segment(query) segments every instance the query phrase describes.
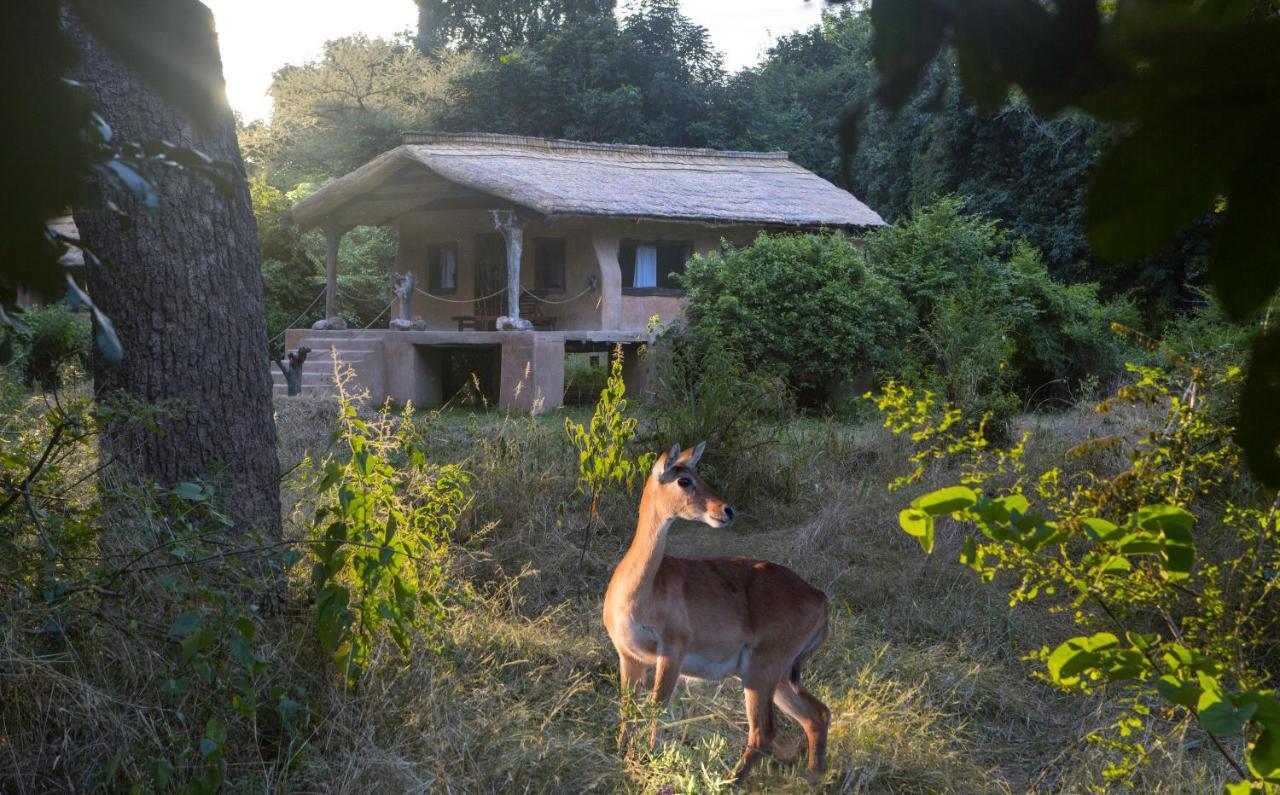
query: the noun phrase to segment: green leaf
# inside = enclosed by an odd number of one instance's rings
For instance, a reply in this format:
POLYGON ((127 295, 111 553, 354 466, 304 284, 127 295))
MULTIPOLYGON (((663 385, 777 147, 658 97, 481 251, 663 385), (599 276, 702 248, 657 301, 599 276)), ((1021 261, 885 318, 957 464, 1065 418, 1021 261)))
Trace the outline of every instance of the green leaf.
POLYGON ((1272 783, 1280 781, 1280 729, 1268 727, 1261 732, 1257 737, 1251 750, 1248 755, 1248 764, 1251 771, 1260 778, 1272 783))
POLYGON ((1206 673, 1198 674, 1202 690, 1197 702, 1197 711, 1201 723, 1207 731, 1220 736, 1232 735, 1240 730, 1257 708, 1256 703, 1247 703, 1242 707, 1237 707, 1221 690, 1216 680, 1206 673))
POLYGON ((1254 340, 1248 370, 1240 397, 1240 411, 1237 423, 1236 441, 1242 449, 1244 460, 1255 477, 1271 488, 1280 487, 1280 458, 1277 454, 1277 448, 1280 444, 1280 411, 1275 410, 1280 404, 1280 329, 1274 329, 1254 340))
POLYGON ((201 628, 184 638, 180 643, 182 660, 187 663, 197 654, 211 648, 214 642, 214 636, 207 630, 201 628))
POLYGON ((1116 536, 1120 535, 1120 528, 1108 521, 1098 518, 1088 518, 1083 520, 1082 524, 1086 533, 1093 541, 1098 542, 1106 541, 1116 536))
POLYGON ((1098 255, 1110 260, 1128 260, 1152 254, 1164 247, 1177 233, 1211 211, 1217 197, 1226 190, 1235 151, 1228 146, 1239 133, 1211 114, 1192 115, 1182 112, 1137 128, 1105 152, 1098 160, 1088 192, 1084 222, 1089 241, 1098 255))
POLYGON ((209 500, 209 495, 206 489, 198 484, 190 482, 181 482, 176 485, 173 490, 173 494, 180 499, 191 502, 203 502, 209 500))
POLYGON ((962 548, 959 559, 961 563, 978 572, 982 572, 984 556, 973 537, 967 536, 962 543, 962 548))
POLYGON ((1079 681, 1079 674, 1091 668, 1095 668, 1101 659, 1099 652, 1119 647, 1119 639, 1112 633, 1098 633, 1092 636, 1071 638, 1059 645, 1049 656, 1046 662, 1051 679, 1061 685, 1073 685, 1079 681))
POLYGON ((1233 320, 1247 321, 1271 300, 1280 284, 1280 224, 1274 222, 1280 210, 1280 158, 1274 150, 1274 142, 1268 139, 1259 150, 1245 161, 1232 179, 1226 212, 1218 228, 1208 275, 1223 308, 1233 320))
POLYGON ((167 634, 171 637, 186 637, 203 627, 203 618, 197 611, 190 611, 179 616, 171 625, 167 634))
POLYGON ((917 538, 923 550, 927 553, 931 553, 933 548, 935 526, 933 517, 916 508, 909 508, 901 511, 899 515, 899 522, 901 527, 907 534, 917 538))
POLYGON ((168 760, 161 758, 154 761, 152 767, 152 774, 154 782, 158 791, 165 791, 168 787, 175 769, 174 767, 168 760))
POLYGON ((1191 529, 1195 522, 1195 516, 1186 510, 1176 506, 1168 505, 1153 505, 1140 508, 1136 513, 1137 524, 1145 529, 1158 530, 1168 537, 1187 542, 1191 541, 1191 529))
POLYGON ((1158 691, 1166 700, 1193 710, 1197 708, 1199 698, 1202 692, 1201 687, 1195 683, 1178 679, 1172 676, 1164 675, 1157 681, 1156 686, 1158 691))
POLYGON ((964 486, 953 486, 929 493, 912 501, 912 506, 933 517, 944 515, 972 507, 977 501, 977 496, 973 490, 964 486))

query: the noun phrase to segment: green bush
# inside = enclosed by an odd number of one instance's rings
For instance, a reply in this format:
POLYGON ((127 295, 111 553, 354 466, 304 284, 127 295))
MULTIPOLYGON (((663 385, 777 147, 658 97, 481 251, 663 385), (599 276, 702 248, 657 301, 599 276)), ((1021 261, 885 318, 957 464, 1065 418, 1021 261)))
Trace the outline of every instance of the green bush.
POLYGON ((58 388, 67 365, 79 368, 81 374, 88 371, 92 349, 90 323, 87 316, 79 316, 71 311, 63 304, 55 304, 47 307, 30 309, 22 313, 21 320, 28 332, 15 334, 14 363, 21 371, 26 382, 47 389, 58 388))
POLYGON ((867 370, 882 370, 894 362, 898 346, 912 315, 895 286, 868 266, 860 247, 840 234, 761 235, 751 245, 691 259, 682 279, 689 299, 687 314, 689 331, 702 340, 716 340, 740 356, 744 367, 780 377, 806 406, 826 402, 839 383, 867 370))
POLYGON ((966 408, 992 410, 998 420, 1025 403, 1036 404, 1075 397, 1082 385, 1113 380, 1121 374, 1129 348, 1112 329, 1112 324, 1134 325, 1136 310, 1124 301, 1100 301, 1096 284, 1067 285, 1052 279, 1037 250, 1023 240, 1009 242, 996 222, 980 214, 966 214, 964 199, 948 196, 891 227, 868 236, 868 253, 876 270, 894 283, 910 304, 918 332, 908 345, 909 376, 943 389, 950 400, 966 408))
POLYGON ((739 354, 715 338, 699 339, 689 328, 677 326, 664 331, 650 351, 652 372, 652 398, 647 415, 648 448, 657 450, 677 443, 688 446, 705 441, 708 448, 699 469, 728 493, 743 495, 739 500, 746 503, 748 493, 767 493, 776 496, 780 491, 767 453, 778 444, 783 424, 793 413, 792 398, 778 377, 748 370, 739 354))

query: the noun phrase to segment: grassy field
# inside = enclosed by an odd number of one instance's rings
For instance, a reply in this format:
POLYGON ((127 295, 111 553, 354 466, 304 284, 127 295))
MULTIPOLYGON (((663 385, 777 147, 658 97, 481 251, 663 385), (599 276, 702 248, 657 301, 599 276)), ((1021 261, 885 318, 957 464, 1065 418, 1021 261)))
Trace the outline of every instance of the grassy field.
MULTIPOLYGON (((471 475, 474 493, 450 552, 450 574, 470 592, 441 625, 443 645, 417 647, 406 660, 389 641, 375 650, 374 664, 355 692, 345 691, 316 645, 312 609, 305 603, 307 564, 294 567, 295 597, 261 619, 254 650, 314 706, 309 728, 293 750, 282 756, 260 722, 233 732, 227 742, 229 792, 722 792, 747 736, 738 682, 682 684, 678 689, 667 743, 653 757, 624 759, 617 754, 617 662, 600 621, 601 600, 610 573, 631 538, 638 494, 610 494, 603 504, 603 527, 583 550, 584 504, 574 493, 576 457, 564 431, 565 414, 583 420, 590 410, 575 408, 540 418, 458 410, 417 413, 431 461, 460 463, 471 475)), ((914 492, 888 493, 885 484, 905 469, 904 443, 875 424, 798 419, 771 430, 771 443, 735 459, 710 448, 699 470, 740 512, 730 530, 678 523, 667 548, 674 555, 743 555, 783 562, 829 594, 833 605, 830 636, 805 667, 805 682, 833 711, 828 775, 816 788, 805 783, 802 765, 766 761, 748 783, 757 792, 1073 792, 1122 788, 1103 779, 1115 752, 1084 737, 1113 723, 1117 696, 1067 697, 1035 679, 1024 656, 1069 634, 1070 620, 1040 604, 1011 609, 999 584, 983 585, 957 561, 958 531, 944 527, 932 557, 897 528, 897 513, 914 492)), ((194 568, 179 567, 110 586, 65 633, 69 640, 51 652, 48 625, 59 616, 12 592, 0 652, 0 792, 124 790, 128 781, 151 781, 147 750, 190 747, 194 721, 221 695, 169 692, 177 645, 165 631, 177 614, 176 599, 196 584, 194 568)), ((337 416, 332 400, 302 398, 277 400, 287 533, 302 538, 316 497, 303 462, 323 455, 337 416)), ((1219 792, 1227 773, 1201 737, 1190 732, 1148 747, 1152 759, 1133 782, 1138 792, 1219 792)), ((1032 435, 1027 454, 1033 469, 1062 461, 1064 451, 1091 434, 1126 434, 1141 418, 1121 412, 1103 416, 1083 410, 1018 419, 1032 435)), ((114 507, 89 545, 132 556, 129 539, 163 538, 171 529, 148 502, 114 507)), ((949 483, 955 472, 929 471, 916 491, 949 483)), ((782 740, 800 750, 800 729, 780 717, 782 740)), ((1105 452, 1073 466, 1111 467, 1105 452)), ((93 461, 79 461, 67 477, 93 472, 93 461)), ((699 440, 647 440, 655 448, 699 440)), ((98 499, 83 487, 82 504, 98 499)))
MULTIPOLYGON (((479 594, 450 624, 451 650, 443 661, 431 654, 402 667, 390 656, 361 698, 339 697, 330 702, 329 731, 313 748, 308 778, 344 790, 713 792, 723 790, 746 736, 739 683, 683 683, 677 692, 669 741, 654 758, 624 761, 615 753, 617 664, 599 619, 603 589, 633 530, 636 496, 616 495, 605 504, 605 531, 582 553, 582 505, 573 498, 574 457, 563 432, 563 414, 537 418, 455 412, 421 414, 434 458, 462 463, 475 476, 476 498, 459 539, 461 569, 479 594)), ((784 562, 828 593, 833 603, 832 634, 806 668, 806 684, 833 709, 829 774, 820 789, 833 792, 1074 792, 1103 787, 1109 749, 1083 737, 1109 724, 1116 713, 1105 698, 1072 699, 1033 679, 1023 656, 1068 634, 1068 620, 1039 606, 1010 609, 1001 587, 982 584, 956 561, 958 538, 946 532, 932 557, 897 529, 896 514, 912 494, 890 494, 884 486, 903 466, 902 444, 874 423, 848 424, 800 419, 782 428, 776 443, 737 462, 708 453, 703 475, 741 511, 731 530, 681 524, 672 529, 669 555, 743 555, 784 562)), ((1151 748, 1152 760, 1134 783, 1146 792, 1204 792, 1220 789, 1225 772, 1196 736, 1151 748)), ((1033 466, 1061 459, 1063 452, 1093 431, 1122 432, 1134 416, 1099 416, 1083 410, 1060 415, 1023 417, 1033 466)), ((278 405, 286 465, 323 443, 325 407, 292 400, 278 405)), ((750 785, 757 791, 810 791, 798 767, 770 761, 750 785)), ((800 747, 799 728, 780 718, 784 737, 800 747)), ((943 484, 953 473, 935 471, 917 489, 943 484)))

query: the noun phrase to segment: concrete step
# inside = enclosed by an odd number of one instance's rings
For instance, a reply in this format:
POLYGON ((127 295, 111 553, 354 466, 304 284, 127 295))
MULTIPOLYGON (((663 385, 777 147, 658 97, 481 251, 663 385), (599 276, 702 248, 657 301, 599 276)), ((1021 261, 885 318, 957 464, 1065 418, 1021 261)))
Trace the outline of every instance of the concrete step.
POLYGON ((309 359, 324 356, 330 356, 335 349, 339 355, 349 355, 366 356, 377 352, 377 349, 367 347, 351 346, 316 346, 304 344, 303 347, 309 347, 311 350, 308 356, 309 359))
MULTIPOLYGON (((334 395, 337 391, 335 387, 331 385, 313 385, 304 383, 302 389, 302 395, 306 396, 313 395, 334 395)), ((287 396, 287 386, 283 384, 277 384, 273 386, 273 395, 283 396, 287 396)))

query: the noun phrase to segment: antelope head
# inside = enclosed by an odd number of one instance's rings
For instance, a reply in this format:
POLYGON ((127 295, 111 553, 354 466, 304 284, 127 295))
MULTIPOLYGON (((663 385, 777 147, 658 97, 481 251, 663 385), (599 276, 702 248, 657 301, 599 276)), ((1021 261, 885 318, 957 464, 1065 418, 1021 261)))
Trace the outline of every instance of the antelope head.
POLYGON ((713 527, 725 527, 733 521, 734 509, 729 503, 714 492, 696 473, 696 467, 705 449, 704 441, 694 448, 681 451, 679 445, 674 446, 656 460, 645 490, 653 495, 654 503, 663 516, 701 522, 713 527))

